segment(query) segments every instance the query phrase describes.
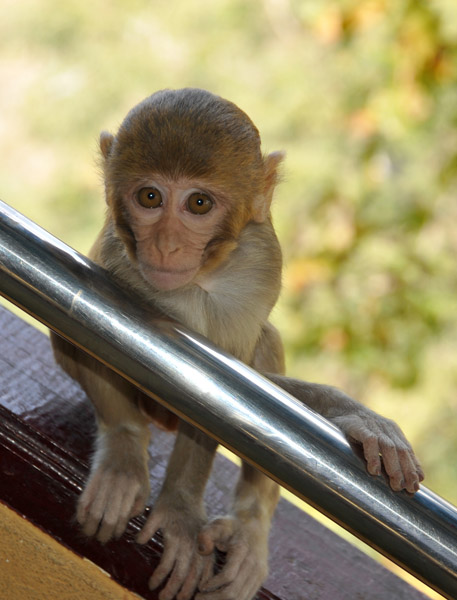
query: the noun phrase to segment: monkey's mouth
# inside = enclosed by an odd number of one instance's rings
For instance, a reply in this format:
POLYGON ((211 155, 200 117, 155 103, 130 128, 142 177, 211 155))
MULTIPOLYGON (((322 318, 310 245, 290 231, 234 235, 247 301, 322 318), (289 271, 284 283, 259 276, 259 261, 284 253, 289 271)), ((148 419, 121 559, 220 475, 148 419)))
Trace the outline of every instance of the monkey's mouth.
POLYGON ((149 265, 145 266, 143 264, 140 269, 145 280, 158 290, 163 291, 175 290, 191 282, 199 270, 199 266, 188 269, 167 269, 156 267, 149 265))

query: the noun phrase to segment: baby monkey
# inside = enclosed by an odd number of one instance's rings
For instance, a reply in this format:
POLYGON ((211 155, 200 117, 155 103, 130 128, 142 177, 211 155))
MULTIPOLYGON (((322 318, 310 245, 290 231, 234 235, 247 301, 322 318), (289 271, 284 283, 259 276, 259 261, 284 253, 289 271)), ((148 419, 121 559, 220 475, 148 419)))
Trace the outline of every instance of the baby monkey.
MULTIPOLYGON (((362 444, 370 475, 381 474, 381 456, 393 490, 417 491, 424 474, 400 428, 333 388, 285 377, 281 336, 267 320, 281 287, 281 253, 269 211, 283 153, 262 154, 258 130, 244 112, 230 102, 198 88, 156 92, 130 111, 115 136, 103 131, 100 137, 107 207, 105 223, 91 251, 91 258, 107 270, 121 287, 135 290, 151 318, 166 315, 193 329, 266 376, 338 426, 348 437, 362 444)), ((243 462, 229 515, 207 521, 203 498, 217 443, 195 428, 183 422, 105 366, 57 337, 52 335, 56 359, 83 387, 95 406, 99 429, 89 479, 77 505, 77 518, 85 533, 103 542, 122 535, 130 518, 142 513, 149 496, 148 454, 149 421, 178 432, 161 492, 137 540, 145 544, 160 528, 164 537, 164 551, 159 564, 149 579, 151 590, 165 583, 159 600, 189 600, 195 592, 197 600, 251 600, 268 573, 268 528, 280 493, 277 484, 248 464, 243 462), (216 575, 214 568, 215 548, 227 553, 225 565, 216 575)))

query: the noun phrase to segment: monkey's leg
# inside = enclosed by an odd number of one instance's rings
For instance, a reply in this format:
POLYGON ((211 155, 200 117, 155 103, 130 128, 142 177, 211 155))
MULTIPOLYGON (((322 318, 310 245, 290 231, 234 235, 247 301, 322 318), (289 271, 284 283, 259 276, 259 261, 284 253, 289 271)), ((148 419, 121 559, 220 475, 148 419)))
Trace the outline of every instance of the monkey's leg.
POLYGON ((199 535, 200 551, 204 553, 212 552, 215 547, 227 554, 226 563, 219 574, 208 577, 199 587, 201 594, 197 594, 196 600, 229 600, 233 598, 240 600, 251 600, 268 574, 268 539, 272 516, 279 498, 279 486, 248 463, 243 463, 240 478, 237 485, 231 516, 216 519, 206 526, 199 535))
POLYGON ((159 594, 160 600, 170 600, 175 597, 179 600, 190 600, 202 577, 207 578, 213 573, 214 558, 213 554, 202 556, 198 551, 198 535, 207 520, 204 504, 204 492, 218 443, 187 423, 181 421, 173 451, 170 458, 164 483, 158 498, 154 505, 153 510, 137 539, 141 543, 146 543, 157 530, 161 529, 165 540, 164 553, 149 582, 150 589, 155 589, 169 576, 166 586, 159 594))
POLYGON ((149 495, 148 454, 147 450, 150 433, 146 419, 137 408, 134 401, 137 391, 129 383, 97 361, 54 335, 52 341, 57 360, 68 373, 79 381, 91 399, 95 407, 98 419, 98 430, 89 478, 83 492, 78 501, 77 518, 86 535, 96 535, 101 542, 105 542, 113 536, 118 537, 123 533, 130 518, 142 512, 149 495))
MULTIPOLYGON (((227 517, 217 518, 205 527, 199 536, 200 550, 203 554, 212 552, 215 547, 227 553, 226 563, 221 572, 202 581, 199 588, 202 593, 195 597, 199 600, 228 600, 232 598, 239 600, 251 600, 267 575, 268 571, 268 539, 271 519, 279 498, 279 486, 269 478, 247 463, 243 463, 239 480, 236 489, 231 514, 227 517)), ((280 373, 284 373, 284 357, 282 343, 279 333, 268 321, 264 326, 256 346, 253 365, 256 370, 280 373)))

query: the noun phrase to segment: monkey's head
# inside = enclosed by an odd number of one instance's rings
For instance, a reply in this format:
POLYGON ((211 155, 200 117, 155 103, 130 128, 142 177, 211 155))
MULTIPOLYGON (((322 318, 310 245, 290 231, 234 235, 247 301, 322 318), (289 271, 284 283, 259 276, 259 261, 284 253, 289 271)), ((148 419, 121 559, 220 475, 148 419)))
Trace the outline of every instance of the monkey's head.
POLYGON ((260 223, 269 220, 271 199, 277 179, 277 167, 283 156, 281 152, 262 157, 259 132, 247 115, 231 102, 199 89, 162 90, 147 98, 128 113, 116 136, 102 131, 100 145, 103 156, 107 203, 117 231, 125 245, 133 264, 137 265, 145 279, 158 290, 176 289, 191 282, 203 271, 207 272, 219 265, 236 246, 241 232, 249 221, 260 223))

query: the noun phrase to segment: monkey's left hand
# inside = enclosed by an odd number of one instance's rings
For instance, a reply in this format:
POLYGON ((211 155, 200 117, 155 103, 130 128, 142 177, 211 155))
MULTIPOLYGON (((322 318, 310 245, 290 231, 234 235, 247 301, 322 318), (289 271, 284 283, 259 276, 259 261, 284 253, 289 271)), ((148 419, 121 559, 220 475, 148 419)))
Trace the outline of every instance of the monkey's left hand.
POLYGON ((418 491, 420 482, 425 478, 419 461, 401 429, 395 422, 380 415, 361 404, 334 387, 330 386, 306 382, 292 378, 275 374, 268 374, 268 378, 283 388, 309 407, 323 416, 335 425, 347 436, 363 446, 363 450, 369 474, 377 476, 381 474, 381 457, 390 482, 391 487, 395 492, 403 489, 412 494, 418 491))
POLYGON ((360 405, 359 409, 355 412, 327 418, 350 438, 361 444, 367 464, 367 469, 370 474, 376 476, 381 475, 381 458, 388 476, 391 488, 395 491, 405 490, 412 494, 419 490, 419 484, 424 478, 424 474, 411 446, 400 428, 395 422, 380 415, 360 405))
POLYGON ((222 517, 214 520, 203 529, 199 536, 199 550, 202 555, 212 555, 215 548, 227 554, 226 563, 218 574, 203 577, 194 600, 251 600, 267 576, 268 570, 268 537, 269 525, 265 526, 261 519, 251 518, 245 520, 237 517, 222 517))
POLYGON ((165 494, 156 503, 152 512, 137 538, 138 543, 146 543, 160 528, 164 538, 164 551, 159 564, 153 573, 149 581, 149 586, 152 590, 157 588, 169 577, 164 588, 159 594, 159 600, 190 600, 200 581, 208 579, 213 574, 214 556, 212 552, 204 556, 197 551, 197 542, 198 534, 206 521, 206 516, 203 507, 199 508, 192 503, 184 502, 180 503, 178 498, 165 494))

